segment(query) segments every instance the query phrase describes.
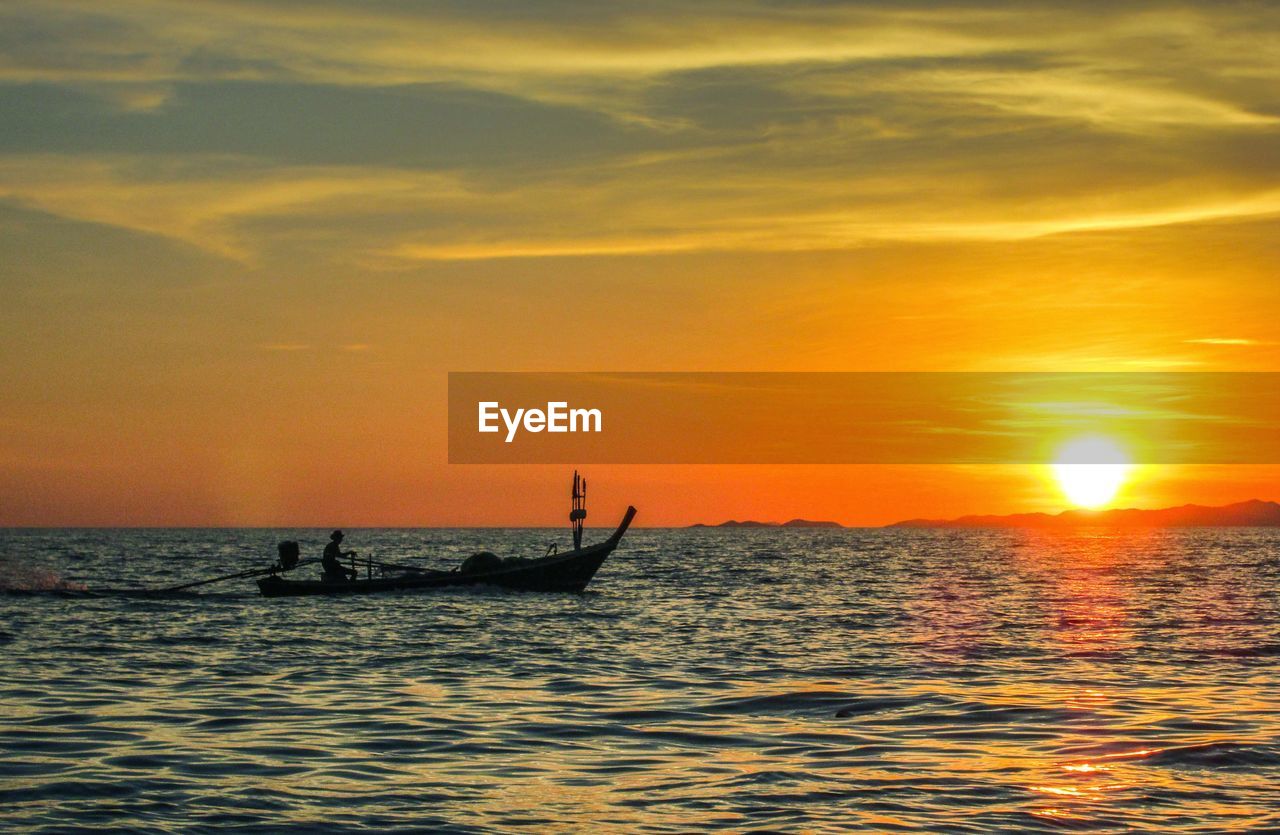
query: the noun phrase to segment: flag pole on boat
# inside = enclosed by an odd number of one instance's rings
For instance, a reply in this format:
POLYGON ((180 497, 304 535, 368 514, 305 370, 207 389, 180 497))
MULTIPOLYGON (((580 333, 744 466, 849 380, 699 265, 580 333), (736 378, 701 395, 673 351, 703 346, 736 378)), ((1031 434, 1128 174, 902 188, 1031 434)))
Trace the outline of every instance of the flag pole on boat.
POLYGON ((583 532, 583 524, 586 517, 585 503, 586 489, 586 482, 575 469, 572 492, 572 509, 569 517, 572 525, 574 550, 580 550, 583 532))

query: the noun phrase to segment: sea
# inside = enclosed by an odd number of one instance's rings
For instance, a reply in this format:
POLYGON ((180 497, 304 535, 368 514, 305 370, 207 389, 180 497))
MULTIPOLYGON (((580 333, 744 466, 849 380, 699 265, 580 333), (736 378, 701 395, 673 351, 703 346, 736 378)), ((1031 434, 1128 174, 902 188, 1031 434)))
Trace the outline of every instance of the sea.
MULTIPOLYGON (((169 585, 269 564, 281 539, 300 540, 305 558, 318 556, 328 531, 247 529, 0 530, 0 831, 21 833, 570 832, 1175 832, 1280 831, 1280 529, 1039 532, 1010 530, 766 529, 632 530, 584 594, 521 593, 485 588, 331 598, 262 599, 251 579, 207 586, 191 597, 145 597, 121 590, 169 585)), ((477 550, 537 557, 567 533, 548 530, 355 529, 344 545, 384 560, 451 566, 477 550)))

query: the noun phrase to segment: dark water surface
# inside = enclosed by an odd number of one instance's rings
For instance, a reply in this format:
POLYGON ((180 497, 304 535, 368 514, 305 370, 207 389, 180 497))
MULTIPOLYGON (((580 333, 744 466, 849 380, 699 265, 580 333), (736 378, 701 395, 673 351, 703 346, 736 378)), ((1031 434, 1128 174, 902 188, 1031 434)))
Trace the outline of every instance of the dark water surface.
MULTIPOLYGON (((631 532, 586 595, 542 595, 479 589, 392 596, 263 600, 246 580, 190 600, 0 593, 0 830, 44 832, 115 828, 140 832, 449 831, 625 832, 910 830, 971 832, 1049 830, 1207 832, 1280 826, 1280 530, 1229 530, 1055 534, 967 531, 636 531, 631 532)), ((299 538, 313 557, 325 538, 317 531, 209 530, 111 531, 0 531, 0 583, 11 589, 72 582, 96 589, 192 579, 264 563, 279 538, 299 538)), ((557 531, 351 531, 347 545, 395 561, 430 551, 455 559, 480 548, 536 556, 557 531)))

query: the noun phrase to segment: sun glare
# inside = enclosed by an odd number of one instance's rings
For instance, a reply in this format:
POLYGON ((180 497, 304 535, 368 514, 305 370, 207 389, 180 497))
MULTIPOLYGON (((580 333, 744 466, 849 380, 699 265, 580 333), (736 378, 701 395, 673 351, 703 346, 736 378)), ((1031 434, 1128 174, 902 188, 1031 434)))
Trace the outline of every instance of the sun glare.
POLYGON ((1101 508, 1113 499, 1130 474, 1132 463, 1123 449, 1111 439, 1101 436, 1084 436, 1066 443, 1059 451, 1052 466, 1053 472, 1062 493, 1075 506, 1086 508, 1101 508))

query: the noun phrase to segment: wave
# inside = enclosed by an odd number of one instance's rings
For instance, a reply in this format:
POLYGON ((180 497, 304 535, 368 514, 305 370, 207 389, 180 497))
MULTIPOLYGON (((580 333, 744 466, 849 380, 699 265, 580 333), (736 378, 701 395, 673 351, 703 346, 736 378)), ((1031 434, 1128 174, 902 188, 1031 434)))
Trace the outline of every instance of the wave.
POLYGON ((1266 643, 1264 644, 1228 647, 1206 651, 1202 655, 1229 658, 1272 658, 1280 656, 1280 643, 1266 643))
POLYGON ((1249 743, 1230 741, 1211 742, 1171 747, 1157 750, 1144 760, 1149 764, 1176 767, 1215 769, 1248 769, 1280 766, 1280 744, 1249 743))

